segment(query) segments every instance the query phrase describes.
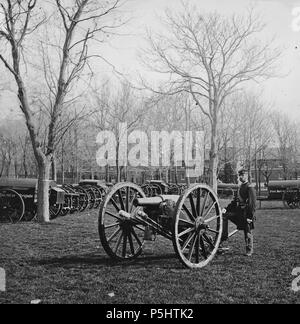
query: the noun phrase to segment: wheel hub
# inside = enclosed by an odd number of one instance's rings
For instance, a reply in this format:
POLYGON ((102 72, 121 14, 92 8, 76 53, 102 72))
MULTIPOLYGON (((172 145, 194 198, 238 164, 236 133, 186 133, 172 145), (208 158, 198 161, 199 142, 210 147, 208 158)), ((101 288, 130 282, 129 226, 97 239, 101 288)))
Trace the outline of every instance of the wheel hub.
POLYGON ((208 228, 208 227, 207 223, 206 225, 203 218, 202 217, 198 217, 195 222, 195 229, 197 232, 197 233, 201 234, 201 235, 205 233, 208 228))

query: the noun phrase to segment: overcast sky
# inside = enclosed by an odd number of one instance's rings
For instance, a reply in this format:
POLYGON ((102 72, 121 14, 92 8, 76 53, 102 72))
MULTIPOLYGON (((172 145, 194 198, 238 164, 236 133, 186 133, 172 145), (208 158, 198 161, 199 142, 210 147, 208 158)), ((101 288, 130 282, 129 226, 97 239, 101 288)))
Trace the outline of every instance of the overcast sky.
MULTIPOLYGON (((265 32, 262 36, 267 39, 276 36, 275 44, 285 48, 284 58, 279 69, 285 76, 283 78, 273 79, 265 82, 260 85, 264 98, 272 105, 274 109, 287 112, 294 118, 300 119, 300 102, 299 98, 300 74, 300 31, 297 32, 292 30, 292 23, 295 18, 292 13, 295 8, 300 7, 300 1, 286 0, 260 0, 256 1, 242 0, 191 0, 201 11, 218 11, 225 14, 235 12, 240 13, 244 12, 249 5, 254 4, 257 11, 261 13, 267 25, 265 32)), ((126 6, 126 10, 132 18, 130 22, 124 31, 127 35, 115 39, 110 46, 101 47, 99 50, 119 70, 133 76, 138 72, 146 73, 138 62, 137 57, 138 48, 143 44, 143 35, 146 27, 151 28, 157 32, 161 27, 159 17, 162 16, 166 7, 181 10, 182 8, 180 0, 129 0, 126 6)), ((101 76, 104 72, 108 77, 111 69, 100 64, 97 68, 97 70, 101 76)), ((3 112, 4 105, 9 108, 9 101, 0 98, 0 108, 3 112)))

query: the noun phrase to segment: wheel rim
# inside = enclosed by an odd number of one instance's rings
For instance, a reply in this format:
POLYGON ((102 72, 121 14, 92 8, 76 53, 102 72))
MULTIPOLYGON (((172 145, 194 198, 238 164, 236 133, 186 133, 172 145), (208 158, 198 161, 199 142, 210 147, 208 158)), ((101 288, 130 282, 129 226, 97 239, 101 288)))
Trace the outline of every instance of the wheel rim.
POLYGON ((80 212, 82 212, 86 210, 89 204, 89 196, 87 192, 84 188, 80 187, 75 187, 76 191, 80 194, 80 212))
POLYGON ((71 208, 71 197, 66 193, 63 206, 62 207, 60 212, 60 216, 65 216, 70 212, 71 208))
POLYGON ((284 205, 286 208, 295 209, 300 208, 300 201, 299 196, 300 196, 298 191, 291 190, 287 190, 283 195, 283 199, 284 205))
POLYGON ((50 207, 50 219, 53 220, 57 218, 60 214, 62 207, 62 205, 60 204, 55 204, 51 206, 50 207))
POLYGON ((94 209, 100 208, 98 207, 100 206, 102 199, 102 193, 100 189, 100 188, 97 187, 93 187, 92 189, 95 195, 95 200, 94 209))
POLYGON ((209 186, 198 184, 188 189, 180 198, 177 204, 176 213, 173 225, 173 242, 174 248, 181 262, 188 268, 197 269, 205 267, 214 257, 218 249, 221 240, 223 219, 219 203, 216 195, 209 186))
POLYGON ((22 198, 16 191, 9 189, 5 190, 1 190, 0 192, 1 200, 0 219, 1 218, 8 220, 13 223, 16 223, 21 221, 24 215, 25 211, 25 206, 24 202, 22 198))
POLYGON ((143 226, 136 223, 131 220, 125 219, 120 216, 120 211, 124 211, 130 214, 136 213, 136 208, 134 205, 134 200, 138 197, 146 197, 146 196, 142 189, 135 184, 127 183, 122 184, 119 184, 112 188, 101 204, 99 216, 99 234, 102 245, 107 254, 112 258, 121 261, 129 260, 137 258, 142 252, 144 241, 144 234, 145 230, 143 226))

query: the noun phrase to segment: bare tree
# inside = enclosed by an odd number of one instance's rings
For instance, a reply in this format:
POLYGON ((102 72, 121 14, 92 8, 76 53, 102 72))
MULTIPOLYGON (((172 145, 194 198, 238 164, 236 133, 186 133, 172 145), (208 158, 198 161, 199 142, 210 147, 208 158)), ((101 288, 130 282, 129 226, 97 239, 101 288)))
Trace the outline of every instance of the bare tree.
POLYGON ((182 91, 190 92, 201 112, 208 118, 211 128, 210 153, 210 184, 217 190, 218 146, 217 140, 219 135, 221 110, 225 99, 230 95, 241 88, 244 83, 251 80, 267 79, 274 74, 273 67, 281 52, 271 47, 271 43, 259 42, 259 36, 264 27, 259 18, 255 14, 253 10, 249 10, 248 14, 240 16, 234 15, 230 17, 224 16, 217 13, 207 14, 199 13, 197 9, 185 2, 183 10, 178 14, 169 10, 166 13, 167 34, 163 35, 149 34, 149 48, 143 53, 144 63, 153 71, 168 76, 167 81, 161 89, 153 89, 151 90, 172 94, 182 91))
POLYGON ((116 140, 116 159, 117 181, 120 182, 122 177, 122 171, 125 170, 124 175, 125 179, 127 176, 127 169, 128 165, 122 166, 120 164, 120 160, 119 151, 123 142, 122 140, 125 135, 125 132, 131 132, 139 126, 141 126, 146 113, 149 108, 144 98, 138 96, 138 95, 127 81, 122 81, 117 91, 113 95, 108 88, 109 83, 104 84, 101 89, 94 89, 94 103, 97 107, 97 112, 95 116, 93 124, 97 131, 110 130, 115 134, 116 140), (120 124, 126 124, 127 126, 126 130, 124 129, 120 129, 120 124))
POLYGON ((275 131, 278 150, 278 155, 281 162, 282 170, 282 177, 286 180, 292 178, 297 172, 297 163, 299 156, 299 128, 298 123, 291 121, 287 115, 281 113, 277 113, 273 112, 271 120, 275 131))
POLYGON ((27 62, 31 59, 24 52, 25 40, 39 28, 46 20, 37 6, 38 0, 7 0, 1 2, 0 25, 0 40, 3 44, 0 51, 0 59, 13 76, 17 84, 20 106, 26 121, 39 171, 38 192, 38 218, 40 222, 49 222, 49 187, 50 167, 58 140, 58 132, 60 116, 64 109, 67 94, 88 65, 92 56, 89 51, 89 43, 100 34, 107 33, 112 28, 118 25, 114 22, 112 27, 106 19, 119 8, 120 0, 102 2, 91 0, 78 0, 71 4, 68 0, 64 1, 58 0, 54 2, 63 29, 62 36, 62 45, 57 47, 60 59, 55 78, 48 80, 49 90, 49 99, 52 103, 49 107, 50 120, 47 126, 47 138, 46 147, 44 151, 42 140, 38 135, 33 111, 33 107, 30 103, 30 97, 27 90, 23 61, 27 62), (10 54, 6 50, 8 45, 10 49, 10 54))

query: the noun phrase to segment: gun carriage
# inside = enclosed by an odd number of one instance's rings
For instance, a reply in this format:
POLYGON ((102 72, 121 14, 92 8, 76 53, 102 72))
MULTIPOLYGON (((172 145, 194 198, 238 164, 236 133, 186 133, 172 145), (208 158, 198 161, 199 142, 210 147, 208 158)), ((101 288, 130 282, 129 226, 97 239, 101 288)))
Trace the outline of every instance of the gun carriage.
POLYGON ((99 208, 101 202, 107 191, 107 188, 102 182, 94 180, 84 180, 78 184, 68 185, 64 184, 59 187, 64 190, 65 194, 65 199, 59 216, 65 216, 68 214, 73 214, 77 212, 82 212, 88 209, 88 210, 95 209, 99 208))
POLYGON ((222 213, 217 196, 209 186, 202 184, 196 184, 187 189, 182 195, 159 195, 155 197, 147 197, 141 187, 131 183, 120 183, 113 187, 101 203, 99 217, 99 236, 104 249, 109 256, 118 261, 130 261, 140 256, 147 241, 155 239, 158 234, 172 242, 176 254, 184 266, 193 269, 198 269, 204 267, 214 258, 220 243, 222 232, 222 213))
POLYGON ((282 201, 285 207, 293 209, 300 208, 300 180, 285 180, 281 181, 271 181, 266 185, 267 191, 266 195, 259 196, 258 199, 260 202, 265 201, 282 201))
POLYGON ((79 186, 89 193, 90 197, 90 201, 87 208, 91 209, 95 208, 95 209, 99 208, 100 205, 102 201, 108 190, 108 188, 103 182, 96 180, 82 180, 79 184, 79 186))
MULTIPOLYGON (((37 191, 38 179, 0 179, 0 220, 8 220, 15 223, 23 220, 28 221, 32 220, 36 216, 37 208, 37 191)), ((64 191, 57 187, 56 183, 54 181, 50 181, 49 203, 50 207, 50 216, 52 219, 57 217, 60 213, 64 200, 64 191)))

